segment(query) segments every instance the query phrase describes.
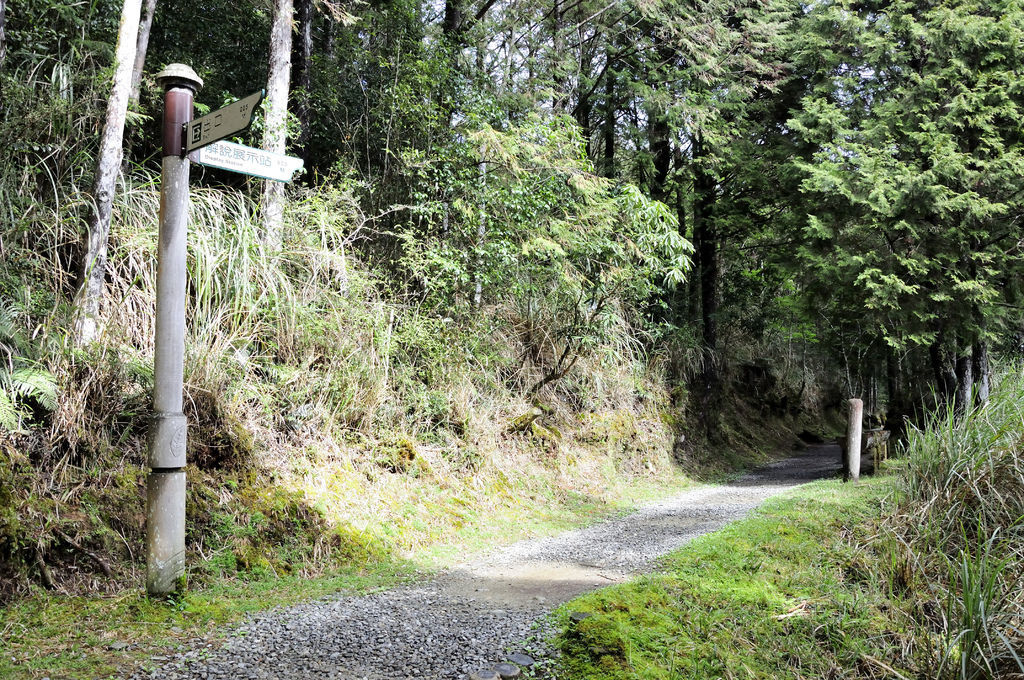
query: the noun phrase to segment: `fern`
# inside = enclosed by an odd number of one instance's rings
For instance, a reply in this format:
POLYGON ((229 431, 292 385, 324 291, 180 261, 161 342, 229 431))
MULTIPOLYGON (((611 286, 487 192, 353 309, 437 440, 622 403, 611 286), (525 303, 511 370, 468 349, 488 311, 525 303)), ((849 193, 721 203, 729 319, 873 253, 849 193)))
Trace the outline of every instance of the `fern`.
POLYGON ((6 387, 0 375, 0 429, 12 431, 20 430, 21 419, 23 414, 6 390, 6 387))
POLYGON ((0 350, 9 355, 13 353, 17 347, 20 334, 19 330, 17 326, 14 311, 11 307, 6 304, 0 307, 0 350))
POLYGON ((24 420, 30 413, 27 402, 32 399, 41 407, 52 412, 57 408, 57 386, 53 375, 47 370, 37 367, 21 367, 12 371, 4 370, 0 371, 0 428, 12 431, 20 431, 24 420))
POLYGON ((21 368, 14 371, 10 379, 15 393, 22 399, 35 399, 44 408, 48 411, 54 411, 57 407, 56 383, 53 375, 47 370, 40 368, 21 368))

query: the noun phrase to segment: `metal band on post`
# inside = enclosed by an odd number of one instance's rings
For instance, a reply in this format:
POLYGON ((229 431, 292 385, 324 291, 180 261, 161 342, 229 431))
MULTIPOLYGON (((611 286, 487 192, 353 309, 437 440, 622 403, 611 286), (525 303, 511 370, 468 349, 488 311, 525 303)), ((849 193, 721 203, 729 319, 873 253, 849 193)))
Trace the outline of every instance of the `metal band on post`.
POLYGON ((149 432, 149 448, 148 463, 149 467, 155 470, 168 469, 178 469, 184 467, 186 463, 185 457, 187 437, 187 420, 183 413, 155 413, 151 420, 149 432))
POLYGON ((172 63, 156 76, 165 91, 162 142, 163 147, 160 216, 157 262, 153 413, 150 430, 148 464, 151 469, 147 478, 147 592, 152 595, 167 595, 180 589, 185 567, 185 478, 187 422, 182 412, 183 396, 186 272, 186 242, 189 188, 189 162, 184 153, 184 126, 191 120, 194 94, 202 85, 202 81, 189 66, 172 63))

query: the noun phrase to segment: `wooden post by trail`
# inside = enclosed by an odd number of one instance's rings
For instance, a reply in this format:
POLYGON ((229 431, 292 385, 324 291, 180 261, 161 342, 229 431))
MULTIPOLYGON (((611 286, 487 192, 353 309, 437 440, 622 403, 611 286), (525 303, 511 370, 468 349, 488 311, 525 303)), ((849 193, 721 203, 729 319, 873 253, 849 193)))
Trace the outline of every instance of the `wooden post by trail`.
POLYGON ((860 474, 862 427, 863 409, 863 403, 861 399, 853 398, 849 400, 845 463, 844 470, 844 481, 858 482, 860 474))
POLYGON ((186 280, 186 237, 189 189, 189 161, 185 156, 184 126, 192 119, 194 93, 203 83, 190 67, 173 63, 156 76, 165 91, 160 217, 157 262, 153 411, 149 441, 146 520, 147 592, 152 595, 168 595, 180 587, 185 568, 185 467, 187 424, 183 409, 183 380, 186 280))

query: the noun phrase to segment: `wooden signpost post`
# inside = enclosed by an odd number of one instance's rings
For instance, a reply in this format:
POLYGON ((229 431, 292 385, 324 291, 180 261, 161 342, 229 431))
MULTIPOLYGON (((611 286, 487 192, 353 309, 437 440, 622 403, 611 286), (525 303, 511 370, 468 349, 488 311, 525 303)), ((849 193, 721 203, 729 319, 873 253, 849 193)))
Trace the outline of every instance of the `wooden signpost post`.
MULTIPOLYGON (((189 66, 171 63, 155 77, 165 90, 162 141, 162 172, 157 264, 153 409, 149 437, 146 520, 147 592, 153 595, 167 595, 181 588, 185 570, 185 478, 187 422, 183 409, 187 231, 190 163, 188 153, 201 154, 211 145, 248 127, 263 95, 261 91, 193 121, 193 97, 203 82, 189 66)), ((252 155, 259 170, 269 167, 273 174, 261 174, 252 170, 252 165, 229 166, 206 161, 204 155, 196 159, 200 163, 287 182, 302 165, 301 159, 271 154, 239 145, 230 145, 232 161, 235 155, 235 147, 246 149, 241 160, 246 160, 252 155)))

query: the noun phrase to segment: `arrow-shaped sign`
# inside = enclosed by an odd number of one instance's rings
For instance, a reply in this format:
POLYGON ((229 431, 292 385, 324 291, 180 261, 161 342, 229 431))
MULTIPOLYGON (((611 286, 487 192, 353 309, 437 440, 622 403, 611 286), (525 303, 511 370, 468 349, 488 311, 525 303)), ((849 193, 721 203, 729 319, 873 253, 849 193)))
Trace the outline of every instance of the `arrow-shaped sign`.
POLYGON ((222 108, 185 124, 186 153, 194 151, 242 130, 246 128, 251 124, 253 113, 261 101, 265 92, 261 90, 222 108))
POLYGON ((269 152, 229 142, 220 141, 203 148, 188 157, 194 161, 205 166, 218 168, 282 182, 290 182, 294 173, 303 167, 303 159, 269 152))

